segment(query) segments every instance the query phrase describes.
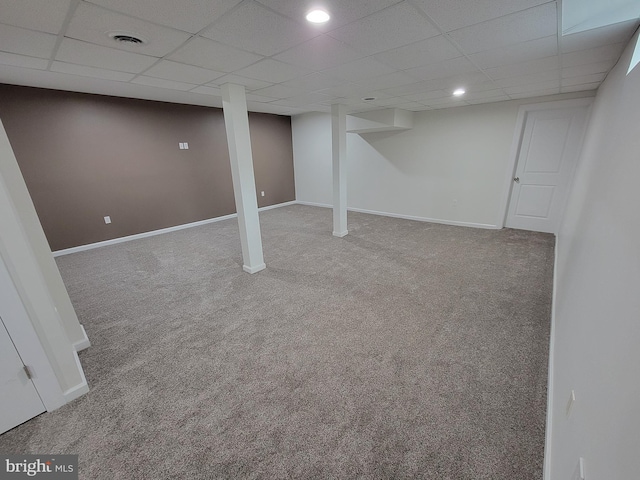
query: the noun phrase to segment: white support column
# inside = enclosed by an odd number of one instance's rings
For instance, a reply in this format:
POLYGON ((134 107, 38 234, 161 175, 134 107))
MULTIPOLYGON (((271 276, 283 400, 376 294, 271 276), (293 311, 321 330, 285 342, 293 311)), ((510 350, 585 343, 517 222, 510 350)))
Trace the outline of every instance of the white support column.
POLYGON ((222 90, 223 107, 231 166, 235 200, 237 212, 243 258, 243 271, 252 274, 258 272, 266 268, 263 257, 263 252, 257 202, 248 117, 245 90, 243 86, 232 84, 224 84, 222 90))
POLYGON ((347 225, 347 176, 346 153, 346 105, 335 104, 331 106, 332 124, 332 144, 333 178, 333 235, 337 237, 343 237, 348 234, 347 225))

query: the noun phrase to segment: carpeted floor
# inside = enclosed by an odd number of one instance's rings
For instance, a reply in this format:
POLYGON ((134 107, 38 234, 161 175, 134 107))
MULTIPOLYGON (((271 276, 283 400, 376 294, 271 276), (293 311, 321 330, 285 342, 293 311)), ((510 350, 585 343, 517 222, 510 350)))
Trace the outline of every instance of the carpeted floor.
POLYGON ((551 235, 511 230, 496 231, 437 225, 349 212, 349 235, 341 240, 331 236, 331 210, 297 205, 261 213, 266 270, 254 275, 243 274, 236 220, 232 220, 57 258, 58 263, 79 316, 93 344, 80 355, 92 391, 65 407, 34 419, 0 436, 0 453, 79 453, 81 479, 215 479, 220 478, 383 479, 392 478, 525 480, 542 478, 547 367, 554 241, 551 235))

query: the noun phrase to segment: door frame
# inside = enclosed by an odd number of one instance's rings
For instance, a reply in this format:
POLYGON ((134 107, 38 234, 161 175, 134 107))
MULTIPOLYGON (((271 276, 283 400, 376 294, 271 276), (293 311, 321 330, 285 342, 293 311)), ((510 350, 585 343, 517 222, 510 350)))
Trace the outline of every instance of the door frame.
POLYGON ((25 365, 32 367, 32 381, 47 411, 55 410, 67 402, 45 351, 35 331, 30 322, 29 316, 11 276, 5 261, 0 250, 0 316, 19 355, 25 365))
MULTIPOLYGON (((517 166, 517 162, 524 133, 526 120, 530 112, 565 108, 580 107, 584 106, 588 107, 587 115, 579 152, 581 152, 584 139, 584 134, 587 130, 591 111, 591 105, 593 104, 595 97, 582 97, 582 98, 521 105, 518 110, 514 134, 510 150, 509 157, 496 223, 497 228, 500 229, 505 227, 508 210, 511 199, 513 187, 513 180, 517 166)), ((570 182, 572 181, 574 172, 578 162, 576 161, 570 176, 570 182)))

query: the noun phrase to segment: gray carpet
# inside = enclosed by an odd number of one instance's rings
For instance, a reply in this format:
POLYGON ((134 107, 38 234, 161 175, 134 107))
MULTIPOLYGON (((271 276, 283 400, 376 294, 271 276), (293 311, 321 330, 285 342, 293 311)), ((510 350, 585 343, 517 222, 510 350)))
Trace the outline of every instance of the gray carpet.
POLYGON ((78 453, 81 479, 343 478, 514 479, 542 479, 546 385, 554 239, 551 235, 512 230, 491 231, 349 213, 349 235, 342 240, 331 236, 331 210, 295 205, 261 213, 267 270, 254 275, 243 274, 236 220, 227 221, 58 258, 58 263, 72 300, 94 346, 80 354, 91 392, 54 413, 45 414, 0 436, 0 453, 78 453))

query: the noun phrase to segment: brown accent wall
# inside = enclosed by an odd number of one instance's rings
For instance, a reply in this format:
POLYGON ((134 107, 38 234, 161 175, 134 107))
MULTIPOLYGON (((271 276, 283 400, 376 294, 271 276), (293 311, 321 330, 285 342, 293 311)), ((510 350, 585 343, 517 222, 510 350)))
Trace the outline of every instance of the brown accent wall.
MULTIPOLYGON (((52 251, 217 217, 235 212, 235 207, 223 113, 222 109, 4 85, 0 85, 0 114, 52 251), (189 150, 179 150, 179 142, 188 142, 189 150), (107 226, 102 218, 109 215, 113 222, 107 226)), ((295 200, 290 117, 250 112, 249 117, 259 207, 295 200)))

